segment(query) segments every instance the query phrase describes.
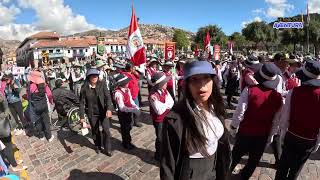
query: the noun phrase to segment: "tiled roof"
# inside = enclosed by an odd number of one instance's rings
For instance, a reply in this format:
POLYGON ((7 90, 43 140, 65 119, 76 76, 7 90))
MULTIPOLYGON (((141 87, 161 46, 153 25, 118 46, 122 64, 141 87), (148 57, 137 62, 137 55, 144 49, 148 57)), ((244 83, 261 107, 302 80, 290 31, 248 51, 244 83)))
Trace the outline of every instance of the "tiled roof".
POLYGON ((29 37, 31 39, 37 39, 44 38, 42 39, 54 38, 58 38, 61 36, 56 32, 40 32, 38 33, 37 33, 29 37))
POLYGON ((64 41, 54 41, 50 40, 52 41, 46 40, 42 40, 38 41, 31 46, 31 48, 41 48, 56 47, 63 47, 65 46, 63 42, 64 41))

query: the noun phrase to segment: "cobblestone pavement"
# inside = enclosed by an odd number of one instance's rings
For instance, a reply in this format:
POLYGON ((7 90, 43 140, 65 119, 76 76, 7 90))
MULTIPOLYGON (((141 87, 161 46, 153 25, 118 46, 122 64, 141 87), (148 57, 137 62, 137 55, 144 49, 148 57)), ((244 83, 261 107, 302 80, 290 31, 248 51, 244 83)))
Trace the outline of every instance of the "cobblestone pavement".
MULTIPOLYGON (((159 179, 159 172, 158 163, 153 159, 155 135, 151 119, 147 111, 149 106, 144 106, 142 116, 143 127, 140 128, 134 127, 131 133, 133 139, 133 143, 138 147, 134 150, 130 151, 125 150, 121 145, 121 139, 119 125, 116 115, 113 117, 111 130, 112 136, 112 142, 114 154, 111 158, 102 154, 97 155, 93 149, 92 139, 72 133, 65 129, 53 132, 55 138, 53 142, 42 141, 34 137, 20 136, 16 136, 16 142, 25 163, 29 168, 27 171, 31 180, 57 179, 86 180, 104 179, 113 180, 124 179, 141 180, 155 180, 159 179)), ((274 178, 275 171, 273 167, 274 160, 273 155, 268 149, 262 158, 259 166, 254 173, 251 179, 258 180, 270 180, 274 178)), ((315 180, 320 179, 320 151, 312 156, 303 169, 299 179, 304 180, 315 180)), ((235 175, 232 179, 238 179, 235 175)), ((240 165, 239 168, 244 165, 240 165)))

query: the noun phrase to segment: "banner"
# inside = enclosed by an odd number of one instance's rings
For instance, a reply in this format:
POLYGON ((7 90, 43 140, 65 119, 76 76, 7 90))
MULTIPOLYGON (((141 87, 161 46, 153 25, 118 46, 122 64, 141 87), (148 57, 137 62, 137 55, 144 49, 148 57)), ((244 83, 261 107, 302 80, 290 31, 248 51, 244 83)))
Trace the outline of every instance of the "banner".
POLYGON ((24 67, 13 67, 12 70, 12 74, 15 75, 24 75, 25 69, 24 67))
POLYGON ((220 46, 218 45, 214 45, 214 60, 220 60, 220 46))
POLYGON ((97 38, 98 42, 97 49, 97 54, 101 55, 102 57, 104 55, 105 51, 104 38, 100 37, 97 38))
POLYGON ((165 60, 170 60, 168 59, 174 60, 175 58, 175 43, 165 43, 165 60))

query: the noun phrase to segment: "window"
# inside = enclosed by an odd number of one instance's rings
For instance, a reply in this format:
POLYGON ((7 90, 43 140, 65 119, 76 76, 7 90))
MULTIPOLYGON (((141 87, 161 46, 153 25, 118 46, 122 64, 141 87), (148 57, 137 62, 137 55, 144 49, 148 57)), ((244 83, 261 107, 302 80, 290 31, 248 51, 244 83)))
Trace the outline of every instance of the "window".
POLYGON ((85 52, 88 52, 88 49, 86 49, 85 52))
POLYGON ((111 46, 111 52, 113 52, 113 46, 111 46))
POLYGON ((70 50, 68 50, 68 54, 70 54, 70 50))
POLYGON ((49 50, 49 53, 53 53, 53 50, 49 50))
POLYGON ((56 49, 56 52, 59 53, 60 53, 60 49, 56 49))
POLYGON ((93 48, 94 53, 95 52, 95 48, 93 48))
POLYGON ((83 49, 80 49, 79 53, 80 52, 81 55, 83 53, 83 49))
POLYGON ((118 46, 116 46, 116 52, 118 52, 118 46))
POLYGON ((77 53, 76 50, 73 50, 73 54, 76 54, 77 53))

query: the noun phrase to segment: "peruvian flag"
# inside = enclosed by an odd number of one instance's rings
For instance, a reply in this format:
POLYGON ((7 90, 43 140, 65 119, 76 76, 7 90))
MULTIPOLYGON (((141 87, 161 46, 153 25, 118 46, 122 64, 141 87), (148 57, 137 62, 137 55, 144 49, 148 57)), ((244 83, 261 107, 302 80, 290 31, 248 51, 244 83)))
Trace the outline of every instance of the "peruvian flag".
POLYGON ((197 57, 199 56, 199 52, 198 45, 197 43, 194 51, 194 56, 197 57))
POLYGON ((206 36, 204 40, 204 50, 203 48, 204 53, 204 57, 208 59, 211 59, 212 57, 210 47, 211 47, 210 43, 211 39, 210 36, 209 31, 207 31, 206 36))
POLYGON ((138 27, 138 23, 137 18, 135 14, 134 8, 132 5, 132 14, 129 28, 128 35, 128 39, 127 48, 126 52, 127 58, 131 59, 131 60, 135 66, 138 66, 146 62, 146 56, 145 49, 142 37, 140 31, 138 27))
POLYGON ((233 55, 233 43, 234 42, 230 41, 228 43, 228 48, 231 55, 233 55))

